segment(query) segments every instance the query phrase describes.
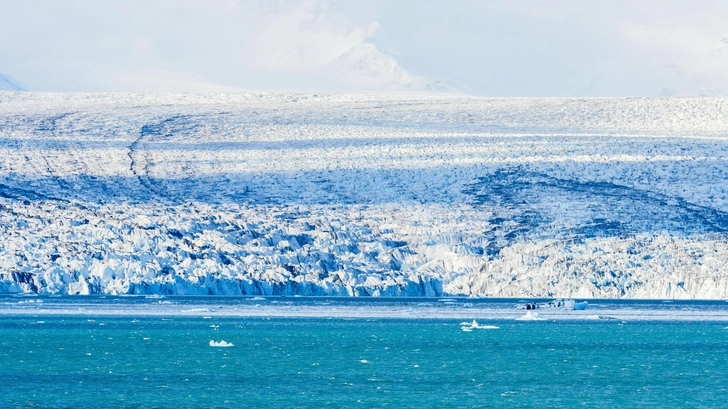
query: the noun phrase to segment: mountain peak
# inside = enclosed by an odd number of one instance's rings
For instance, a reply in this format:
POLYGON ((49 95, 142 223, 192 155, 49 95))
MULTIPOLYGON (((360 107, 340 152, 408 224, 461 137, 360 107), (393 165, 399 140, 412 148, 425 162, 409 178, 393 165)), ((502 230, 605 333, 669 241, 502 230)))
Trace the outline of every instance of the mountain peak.
POLYGON ((0 91, 24 91, 24 88, 7 75, 0 73, 0 91))
POLYGON ((369 43, 360 43, 327 64, 326 69, 343 83, 349 86, 359 89, 370 89, 394 91, 452 92, 457 92, 455 88, 443 82, 431 80, 427 78, 412 75, 403 68, 399 64, 393 57, 379 49, 376 45, 369 43))

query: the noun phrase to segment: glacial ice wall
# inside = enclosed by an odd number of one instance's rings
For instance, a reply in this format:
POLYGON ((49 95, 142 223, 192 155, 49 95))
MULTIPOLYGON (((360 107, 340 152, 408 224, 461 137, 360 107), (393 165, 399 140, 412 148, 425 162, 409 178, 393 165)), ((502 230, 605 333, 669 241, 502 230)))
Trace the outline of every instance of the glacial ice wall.
POLYGON ((245 94, 215 95, 55 94, 0 92, 0 292, 83 294, 245 294, 385 296, 448 295, 532 297, 728 298, 728 165, 728 99, 711 98, 555 99, 491 99, 460 96, 245 94))

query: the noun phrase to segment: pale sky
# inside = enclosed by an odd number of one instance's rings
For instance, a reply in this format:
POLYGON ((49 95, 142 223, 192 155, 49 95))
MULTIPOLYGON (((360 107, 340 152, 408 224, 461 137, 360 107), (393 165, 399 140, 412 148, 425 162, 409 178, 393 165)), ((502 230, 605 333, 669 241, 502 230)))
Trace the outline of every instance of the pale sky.
POLYGON ((711 0, 300 0, 0 0, 0 70, 31 91, 137 91, 142 92, 267 91, 453 91, 486 96, 605 96, 728 95, 728 0, 711 0))

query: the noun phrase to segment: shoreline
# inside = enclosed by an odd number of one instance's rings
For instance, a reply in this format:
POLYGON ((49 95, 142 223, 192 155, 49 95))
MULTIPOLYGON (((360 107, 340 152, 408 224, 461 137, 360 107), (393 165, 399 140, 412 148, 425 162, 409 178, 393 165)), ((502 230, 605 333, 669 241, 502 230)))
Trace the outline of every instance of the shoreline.
POLYGON ((399 308, 370 306, 364 307, 339 306, 333 307, 298 306, 267 306, 225 307, 210 305, 190 308, 190 306, 146 305, 139 308, 116 308, 112 305, 95 307, 83 306, 59 305, 58 308, 36 307, 0 307, 0 317, 19 316, 59 316, 158 317, 214 318, 277 318, 388 319, 416 320, 423 319, 448 319, 516 321, 520 318, 526 317, 525 321, 620 321, 728 322, 728 309, 724 310, 667 309, 663 310, 631 308, 611 309, 595 308, 582 311, 555 309, 541 309, 529 311, 519 309, 443 307, 399 308), (528 319, 527 313, 537 313, 537 319, 528 319))

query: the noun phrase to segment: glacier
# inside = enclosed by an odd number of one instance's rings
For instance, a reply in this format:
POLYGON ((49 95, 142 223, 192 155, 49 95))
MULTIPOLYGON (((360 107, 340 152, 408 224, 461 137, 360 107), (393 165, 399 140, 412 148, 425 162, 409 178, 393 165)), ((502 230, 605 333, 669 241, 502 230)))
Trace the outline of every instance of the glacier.
POLYGON ((78 294, 281 295, 641 298, 728 298, 728 98, 487 98, 453 95, 235 93, 231 94, 86 94, 0 92, 0 293, 78 294))

